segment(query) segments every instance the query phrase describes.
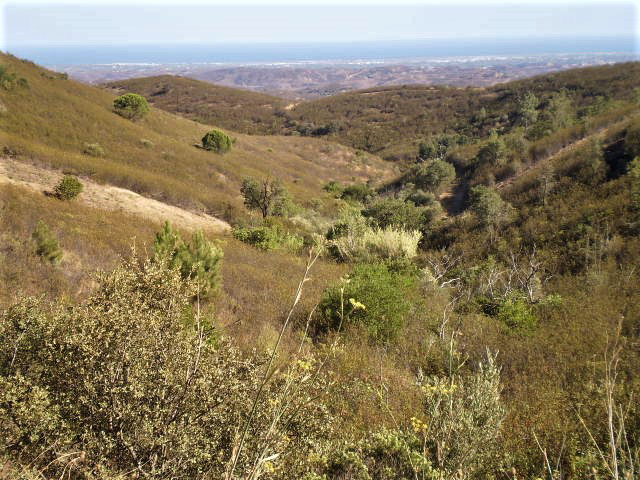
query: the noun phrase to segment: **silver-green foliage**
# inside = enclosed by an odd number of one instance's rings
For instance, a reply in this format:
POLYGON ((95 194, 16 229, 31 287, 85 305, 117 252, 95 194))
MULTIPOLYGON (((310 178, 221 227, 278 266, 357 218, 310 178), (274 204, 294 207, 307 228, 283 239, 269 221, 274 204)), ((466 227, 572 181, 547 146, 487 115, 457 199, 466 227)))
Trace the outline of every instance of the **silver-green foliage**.
POLYGON ((257 478, 276 463, 289 472, 305 458, 328 427, 326 412, 316 399, 320 393, 311 362, 299 362, 271 373, 261 396, 255 396, 264 376, 263 357, 244 357, 226 340, 215 333, 211 319, 201 315, 191 302, 199 287, 194 281, 186 280, 165 261, 131 259, 111 273, 98 277, 99 289, 84 303, 72 307, 62 301, 50 306, 37 299, 25 299, 0 315, 0 459, 9 459, 9 465, 20 471, 22 466, 41 472, 41 478, 112 478, 128 476, 153 479, 224 478, 234 454, 238 455, 234 478, 257 478), (255 413, 244 438, 244 448, 238 450, 238 433, 245 425, 254 404, 255 413), (296 388, 283 391, 283 383, 296 388))
POLYGON ((420 438, 412 432, 405 432, 398 430, 382 429, 370 433, 357 442, 349 442, 344 445, 335 447, 331 452, 322 459, 322 466, 313 473, 305 476, 302 480, 323 480, 338 479, 361 480, 437 480, 437 472, 433 469, 430 461, 422 450, 420 438))
POLYGON ((501 455, 499 442, 502 423, 505 416, 505 409, 501 400, 500 371, 494 356, 488 354, 486 362, 479 364, 476 372, 466 375, 456 373, 446 376, 435 376, 419 378, 419 384, 423 394, 423 413, 424 423, 414 421, 414 429, 424 435, 426 447, 434 461, 434 465, 441 474, 438 478, 451 479, 488 478, 482 475, 495 470, 501 462, 501 455))
POLYGON ((414 258, 417 254, 417 249, 422 236, 421 232, 417 230, 406 230, 402 228, 391 226, 384 228, 377 228, 371 227, 365 218, 358 211, 342 211, 340 221, 333 225, 327 234, 329 252, 335 257, 343 261, 360 262, 382 260, 406 260, 414 258))
POLYGON ((320 464, 313 473, 305 476, 304 480, 350 479, 355 480, 462 480, 494 478, 493 473, 499 470, 504 462, 504 455, 500 449, 501 428, 505 413, 500 396, 500 372, 493 356, 489 355, 486 361, 473 373, 425 377, 419 378, 418 384, 423 400, 423 410, 411 418, 411 426, 407 428, 384 429, 370 433, 358 441, 345 442, 342 446, 335 447, 322 457, 320 464))

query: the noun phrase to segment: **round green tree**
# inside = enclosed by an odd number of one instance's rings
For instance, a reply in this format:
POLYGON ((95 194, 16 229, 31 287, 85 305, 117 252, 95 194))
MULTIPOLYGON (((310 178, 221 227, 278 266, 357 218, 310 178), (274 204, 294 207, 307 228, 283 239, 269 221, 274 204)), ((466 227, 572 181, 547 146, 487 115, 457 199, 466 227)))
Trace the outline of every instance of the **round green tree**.
POLYGON ((214 129, 205 134, 205 135, 202 139, 202 147, 207 150, 213 151, 217 153, 223 154, 231 150, 232 145, 234 141, 229 136, 220 130, 214 129))
POLYGON ((147 100, 141 95, 133 93, 127 93, 116 98, 113 104, 115 112, 119 115, 130 120, 138 120, 144 117, 150 110, 147 100))
POLYGON ((62 200, 69 200, 73 199, 79 195, 82 191, 83 187, 82 183, 78 179, 78 178, 72 175, 65 175, 60 182, 54 189, 54 193, 56 197, 62 200))

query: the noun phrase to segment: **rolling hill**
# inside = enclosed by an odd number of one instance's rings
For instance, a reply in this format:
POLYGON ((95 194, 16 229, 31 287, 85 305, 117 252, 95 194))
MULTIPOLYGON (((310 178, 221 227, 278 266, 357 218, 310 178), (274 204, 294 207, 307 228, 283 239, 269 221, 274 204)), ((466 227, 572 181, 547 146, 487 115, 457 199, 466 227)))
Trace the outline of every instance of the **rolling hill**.
POLYGON ((131 92, 138 93, 146 97, 154 106, 202 123, 221 126, 240 133, 255 134, 269 134, 278 130, 278 124, 282 123, 281 118, 275 114, 283 109, 290 103, 285 100, 268 95, 245 90, 214 85, 189 78, 164 75, 152 77, 138 78, 105 84, 104 87, 116 94, 131 92))
MULTIPOLYGON (((640 62, 583 68, 543 75, 482 88, 408 85, 370 88, 292 104, 283 109, 284 101, 277 102, 273 97, 264 97, 265 107, 253 114, 256 107, 250 93, 231 89, 230 98, 246 98, 242 103, 247 110, 245 121, 249 118, 255 130, 261 133, 324 136, 348 146, 377 154, 389 160, 411 160, 415 157, 420 141, 442 134, 462 135, 470 141, 484 137, 493 129, 505 134, 518 125, 519 102, 527 92, 533 93, 543 105, 553 93, 565 89, 579 115, 587 115, 615 107, 616 102, 632 100, 640 75, 640 62)), ((187 112, 191 119, 216 118, 214 108, 203 99, 216 97, 224 88, 205 83, 167 76, 120 81, 113 85, 136 93, 149 94, 160 92, 156 101, 158 106, 169 111, 187 112), (174 96, 168 91, 181 91, 181 104, 190 106, 178 109, 174 96), (183 91, 185 82, 191 84, 191 90, 183 91)), ((235 124, 235 113, 221 120, 223 126, 230 128, 235 124)), ((221 105, 220 112, 228 107, 221 105)))
POLYGON ((176 205, 219 215, 242 204, 239 189, 242 179, 247 176, 276 178, 283 181, 300 203, 323 193, 321 187, 330 180, 348 181, 384 178, 391 173, 391 167, 375 156, 356 156, 352 149, 318 139, 297 137, 255 136, 231 133, 237 140, 232 152, 222 156, 194 147, 210 127, 154 109, 146 118, 138 122, 130 122, 111 111, 114 94, 69 80, 60 75, 7 55, 1 55, 0 61, 27 82, 28 86, 1 93, 5 111, 0 118, 2 133, 2 149, 10 156, 89 177, 95 181, 129 189, 137 193, 176 205), (100 147, 97 154, 86 153, 96 144, 100 147))

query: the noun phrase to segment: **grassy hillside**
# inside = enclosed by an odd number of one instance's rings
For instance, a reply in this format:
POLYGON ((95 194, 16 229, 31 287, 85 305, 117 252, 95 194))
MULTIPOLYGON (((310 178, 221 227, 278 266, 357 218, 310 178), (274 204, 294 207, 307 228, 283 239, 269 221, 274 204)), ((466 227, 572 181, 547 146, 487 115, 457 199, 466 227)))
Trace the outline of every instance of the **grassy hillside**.
POLYGON ((337 96, 335 118, 324 110, 318 124, 345 121, 329 138, 343 140, 363 128, 393 132, 380 151, 416 154, 418 137, 448 131, 469 141, 424 146, 421 158, 396 175, 380 158, 315 138, 235 135, 233 151, 223 157, 191 146, 209 127, 156 109, 135 124, 111 112, 113 96, 10 57, 1 58, 17 76, 16 87, 1 91, 4 156, 15 157, 0 163, 0 186, 0 305, 0 336, 0 470, 10 478, 209 478, 294 480, 415 478, 436 480, 634 478, 640 456, 640 354, 640 122, 634 96, 636 64, 583 70, 481 90, 402 88, 337 96), (102 182, 130 188, 160 200, 216 214, 222 208, 234 223, 233 235, 209 231, 197 251, 205 260, 189 265, 191 251, 165 231, 157 249, 151 245, 165 218, 144 218, 82 198, 65 202, 41 191, 61 175, 49 167, 82 173, 90 200, 102 182), (237 194, 243 176, 279 176, 303 208, 285 214, 249 215, 237 194), (210 299, 200 299, 200 282, 219 248, 223 252, 220 290, 210 299), (39 252, 43 241, 32 235, 42 219, 64 254, 57 264, 39 252), (539 98, 525 123, 514 100, 531 91, 539 98), (105 156, 83 155, 87 143, 100 143, 105 156), (420 111, 433 123, 424 133, 416 124, 420 111), (461 204, 446 213, 439 202, 448 196, 461 204), (316 263, 305 263, 307 248, 319 255, 316 263), (155 254, 168 245, 169 258, 155 254), (98 268, 112 273, 95 277, 98 268))
POLYGON ((241 181, 246 176, 264 177, 270 176, 281 180, 301 203, 322 194, 321 186, 330 180, 350 181, 354 179, 384 178, 390 170, 384 162, 373 156, 363 158, 350 149, 320 140, 288 137, 259 137, 230 133, 237 140, 232 151, 223 156, 194 147, 210 127, 154 109, 147 117, 138 122, 132 122, 114 114, 112 105, 114 96, 103 90, 81 84, 11 56, 1 55, 0 60, 16 75, 26 80, 28 86, 0 92, 5 111, 0 117, 1 140, 5 153, 51 167, 65 170, 90 177, 94 180, 130 189, 138 193, 174 204, 202 210, 218 215, 241 204, 239 189, 241 181), (97 156, 84 153, 91 144, 98 144, 105 153, 97 156))
POLYGON ((487 135, 493 129, 505 134, 520 124, 519 103, 527 93, 535 94, 541 109, 545 109, 551 97, 564 89, 579 119, 617 107, 617 103, 634 99, 634 88, 639 87, 640 63, 629 63, 576 69, 515 81, 486 88, 466 88, 410 85, 395 87, 383 87, 351 92, 303 102, 284 108, 283 101, 270 97, 177 77, 167 76, 127 80, 109 85, 143 94, 153 100, 157 106, 171 112, 177 112, 195 120, 212 123, 219 119, 221 126, 247 132, 325 137, 351 147, 374 153, 391 160, 409 160, 415 157, 420 142, 441 134, 457 135, 462 142, 472 142, 487 135), (231 100, 220 100, 221 92, 231 100))
POLYGON ((116 94, 132 92, 145 96, 154 106, 209 125, 217 125, 237 132, 251 134, 268 134, 278 131, 282 120, 277 114, 289 103, 285 100, 264 94, 238 89, 220 86, 188 78, 163 75, 153 77, 137 78, 108 83, 104 87, 116 94))

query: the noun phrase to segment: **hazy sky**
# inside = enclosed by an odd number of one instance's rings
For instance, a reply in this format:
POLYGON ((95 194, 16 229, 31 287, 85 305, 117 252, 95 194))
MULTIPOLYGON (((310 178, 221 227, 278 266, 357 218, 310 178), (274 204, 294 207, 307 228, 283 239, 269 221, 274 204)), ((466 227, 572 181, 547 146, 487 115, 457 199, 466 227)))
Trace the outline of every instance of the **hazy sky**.
POLYGON ((571 2, 563 3, 545 1, 507 4, 491 1, 462 4, 422 2, 401 6, 382 5, 377 1, 365 3, 355 0, 351 6, 342 6, 331 0, 323 2, 323 6, 299 5, 269 5, 264 2, 255 5, 239 4, 227 6, 201 1, 188 6, 178 2, 147 2, 140 0, 134 2, 119 1, 98 3, 89 1, 74 5, 52 3, 4 2, 4 48, 21 45, 78 45, 165 43, 281 42, 311 42, 389 40, 436 38, 537 36, 546 37, 554 35, 585 36, 636 35, 638 30, 636 2, 618 3, 571 2))

